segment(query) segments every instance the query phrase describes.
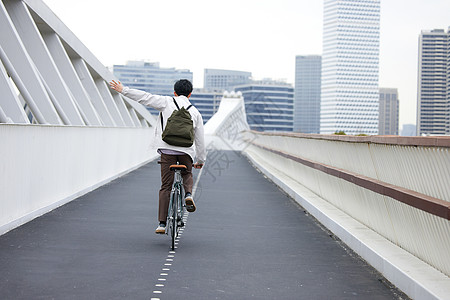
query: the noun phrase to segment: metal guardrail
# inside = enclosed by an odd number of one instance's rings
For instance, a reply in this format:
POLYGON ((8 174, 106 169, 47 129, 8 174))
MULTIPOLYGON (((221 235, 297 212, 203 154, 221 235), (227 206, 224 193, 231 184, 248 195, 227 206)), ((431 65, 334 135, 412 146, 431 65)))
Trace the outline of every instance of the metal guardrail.
POLYGON ((450 137, 365 137, 295 134, 263 133, 251 131, 246 133, 252 151, 262 152, 268 164, 295 180, 346 213, 392 242, 449 276, 450 272, 450 187, 450 137))

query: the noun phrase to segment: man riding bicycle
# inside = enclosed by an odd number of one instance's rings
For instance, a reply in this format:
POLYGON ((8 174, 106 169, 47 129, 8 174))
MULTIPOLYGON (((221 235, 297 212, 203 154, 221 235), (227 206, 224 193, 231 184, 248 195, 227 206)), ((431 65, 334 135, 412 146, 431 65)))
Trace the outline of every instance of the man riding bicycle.
POLYGON ((174 179, 174 173, 169 169, 170 165, 178 163, 187 166, 186 170, 182 172, 183 184, 185 191, 185 202, 187 211, 192 212, 197 210, 192 195, 193 180, 192 173, 192 165, 196 168, 201 168, 205 162, 206 154, 204 136, 203 120, 200 113, 189 101, 193 88, 192 84, 189 80, 181 79, 174 84, 174 93, 175 97, 155 95, 136 89, 131 89, 122 85, 120 81, 117 82, 113 80, 110 83, 111 88, 125 96, 142 104, 156 109, 160 112, 155 130, 156 140, 158 152, 161 156, 161 188, 159 192, 159 210, 158 214, 159 224, 155 232, 158 234, 164 234, 172 184, 174 179), (194 131, 194 140, 192 146, 177 146, 171 145, 163 141, 162 134, 164 128, 166 128, 168 118, 172 116, 173 112, 183 107, 188 111, 192 120, 194 131), (197 157, 197 162, 193 165, 194 157, 197 157))

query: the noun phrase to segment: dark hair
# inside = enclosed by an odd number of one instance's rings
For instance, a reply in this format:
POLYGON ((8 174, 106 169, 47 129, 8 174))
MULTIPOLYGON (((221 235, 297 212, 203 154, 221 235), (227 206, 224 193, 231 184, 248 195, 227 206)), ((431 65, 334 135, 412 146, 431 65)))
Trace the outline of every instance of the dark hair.
POLYGON ((177 95, 180 96, 182 95, 187 97, 192 93, 193 87, 192 83, 189 80, 185 79, 180 79, 182 80, 178 80, 174 85, 174 90, 177 95))

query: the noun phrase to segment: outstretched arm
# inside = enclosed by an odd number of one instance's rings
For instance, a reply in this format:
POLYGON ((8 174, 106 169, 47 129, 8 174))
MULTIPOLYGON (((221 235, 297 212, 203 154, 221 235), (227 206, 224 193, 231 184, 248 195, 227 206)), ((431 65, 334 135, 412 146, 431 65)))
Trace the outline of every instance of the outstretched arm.
POLYGON ((147 106, 152 107, 160 111, 162 111, 167 105, 167 101, 171 101, 172 99, 171 97, 165 96, 153 95, 144 91, 139 90, 135 89, 131 89, 123 86, 121 82, 113 80, 109 84, 112 89, 131 99, 140 103, 147 106))
POLYGON ((120 81, 116 82, 117 81, 113 80, 109 83, 111 87, 111 88, 120 93, 122 92, 123 88, 123 86, 121 82, 120 81))

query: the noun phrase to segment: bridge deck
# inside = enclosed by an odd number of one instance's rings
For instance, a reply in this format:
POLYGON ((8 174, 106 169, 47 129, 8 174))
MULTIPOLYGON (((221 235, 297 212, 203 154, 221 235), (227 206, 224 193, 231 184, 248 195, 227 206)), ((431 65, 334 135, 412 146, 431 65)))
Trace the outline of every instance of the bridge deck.
POLYGON ((169 237, 155 234, 160 167, 153 162, 23 226, 0 237, 0 294, 2 299, 152 299, 248 299, 394 299, 405 296, 387 284, 381 276, 322 228, 296 204, 253 168, 245 158, 233 152, 209 152, 209 166, 203 170, 195 197, 198 210, 188 216, 186 229, 182 232, 176 253, 169 252, 169 237))

